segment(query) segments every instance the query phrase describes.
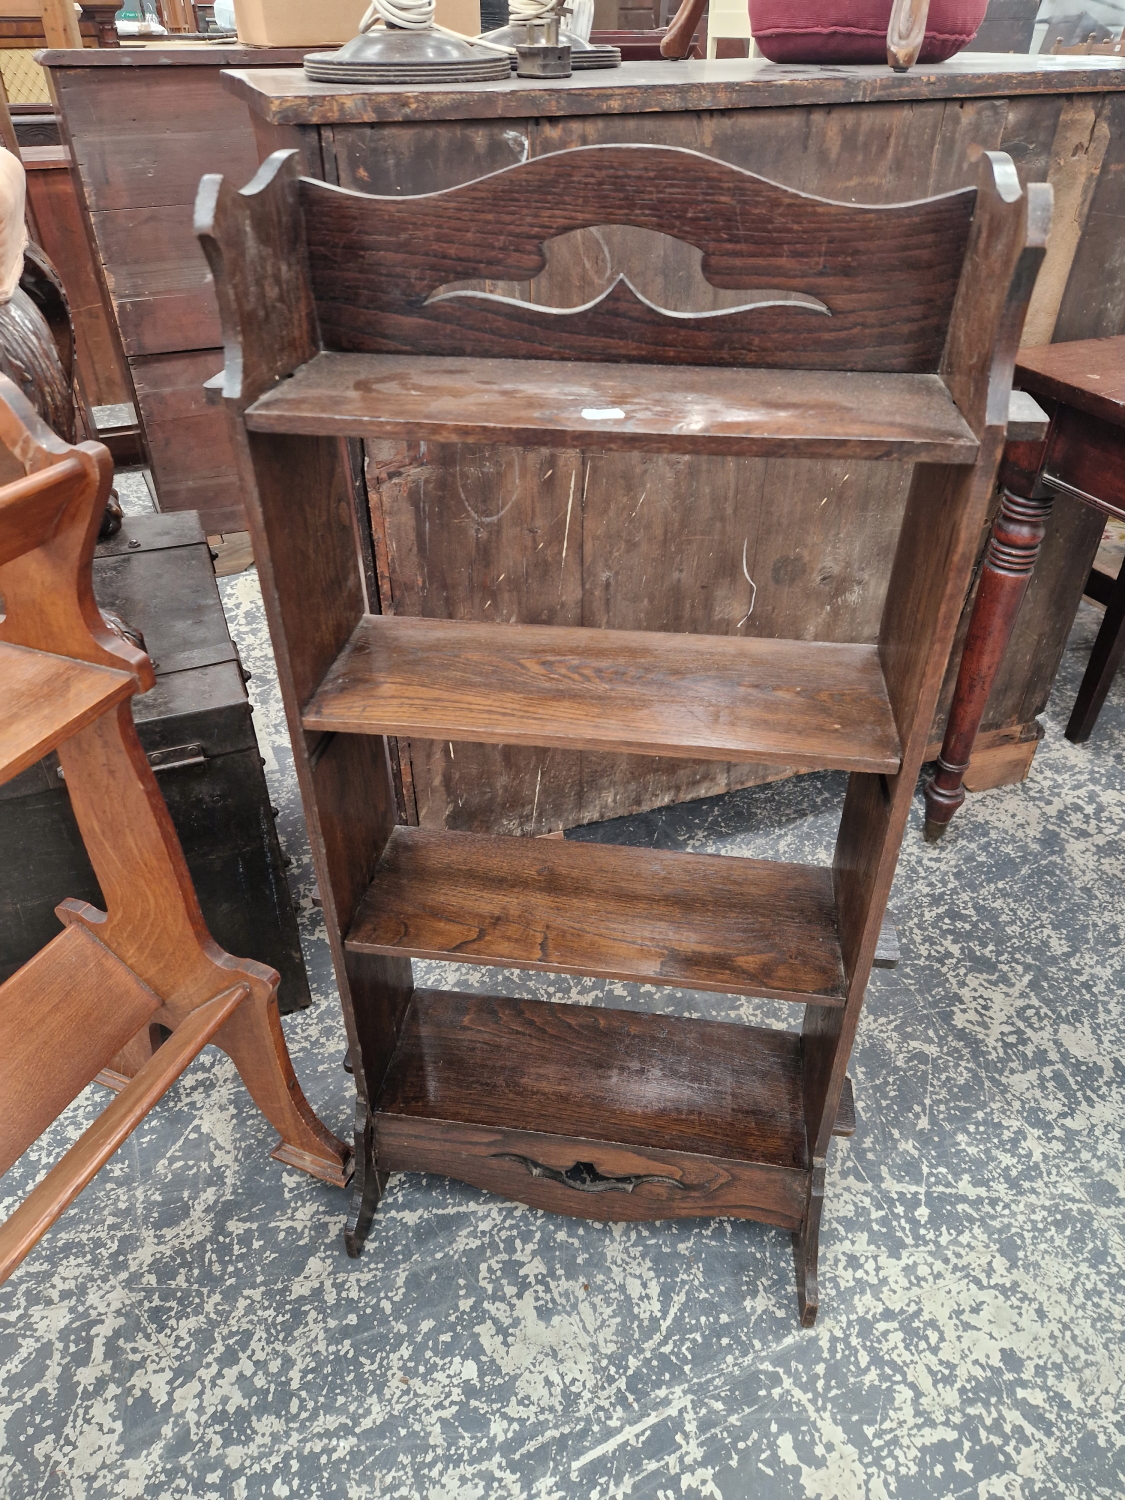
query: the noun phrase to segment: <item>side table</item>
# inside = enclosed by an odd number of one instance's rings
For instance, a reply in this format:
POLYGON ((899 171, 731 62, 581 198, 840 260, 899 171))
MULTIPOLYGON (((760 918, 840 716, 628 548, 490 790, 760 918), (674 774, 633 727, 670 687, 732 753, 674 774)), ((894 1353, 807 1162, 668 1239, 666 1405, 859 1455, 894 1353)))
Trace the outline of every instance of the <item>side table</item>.
MULTIPOLYGON (((926 838, 938 839, 965 798, 963 778, 994 681, 1031 575, 1056 493, 1071 496, 1111 517, 1125 518, 1125 336, 1030 348, 1019 353, 1014 383, 1044 405, 1052 419, 1045 440, 1027 442, 1010 432, 999 476, 1005 494, 990 537, 936 773, 926 787, 926 838)), ((1106 605, 1106 614, 1066 730, 1067 739, 1079 744, 1089 737, 1125 651, 1125 567, 1116 580, 1094 568, 1085 592, 1106 605)))

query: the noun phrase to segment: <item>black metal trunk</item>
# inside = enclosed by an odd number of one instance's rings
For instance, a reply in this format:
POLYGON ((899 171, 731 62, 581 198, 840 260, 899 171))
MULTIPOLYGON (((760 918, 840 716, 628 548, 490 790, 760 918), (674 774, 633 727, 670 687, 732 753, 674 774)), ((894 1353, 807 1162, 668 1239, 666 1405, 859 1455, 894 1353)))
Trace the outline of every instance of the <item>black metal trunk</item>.
MULTIPOLYGON (((280 1008, 284 1014, 308 1006, 310 998, 296 921, 236 648, 227 630, 206 542, 195 511, 128 518, 118 536, 98 546, 93 581, 99 605, 142 633, 157 672, 156 687, 132 701, 138 732, 173 818, 211 935, 232 954, 269 963, 281 973, 280 1008)), ((104 904, 73 817, 55 755, 0 788, 0 982, 60 931, 54 908, 66 896, 104 904)))

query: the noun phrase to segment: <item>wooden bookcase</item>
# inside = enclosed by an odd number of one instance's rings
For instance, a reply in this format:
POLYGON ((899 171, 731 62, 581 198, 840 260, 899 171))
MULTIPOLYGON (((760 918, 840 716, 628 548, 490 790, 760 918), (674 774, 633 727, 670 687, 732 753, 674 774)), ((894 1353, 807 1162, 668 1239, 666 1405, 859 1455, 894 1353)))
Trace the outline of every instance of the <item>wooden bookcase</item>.
POLYGON ((227 351, 225 387, 355 1068, 357 1165, 347 1247, 358 1255, 390 1170, 438 1171, 544 1209, 607 1220, 726 1214, 758 1219, 793 1231, 801 1322, 816 1317, 818 1236, 828 1144, 852 1113, 846 1068, 920 765, 1004 441, 1014 357, 1050 220, 1051 188, 1020 186, 1008 156, 986 154, 978 188, 877 209, 812 198, 692 151, 637 145, 565 150, 417 199, 352 193, 299 175, 296 152, 276 152, 241 193, 219 176, 202 181, 196 223, 216 279, 227 351), (876 644, 765 640, 380 616, 357 515, 356 443, 374 437, 641 452, 872 459, 915 465, 876 644), (836 767, 852 772, 831 868, 406 827, 396 804, 388 738, 397 735, 836 767), (801 1034, 570 1005, 414 989, 413 957, 600 976, 786 999, 806 1006, 801 1034), (526 288, 545 267, 544 243, 580 228, 609 224, 666 235, 698 249, 711 286, 746 292, 711 315, 660 310, 619 279, 593 306, 543 307, 526 288))

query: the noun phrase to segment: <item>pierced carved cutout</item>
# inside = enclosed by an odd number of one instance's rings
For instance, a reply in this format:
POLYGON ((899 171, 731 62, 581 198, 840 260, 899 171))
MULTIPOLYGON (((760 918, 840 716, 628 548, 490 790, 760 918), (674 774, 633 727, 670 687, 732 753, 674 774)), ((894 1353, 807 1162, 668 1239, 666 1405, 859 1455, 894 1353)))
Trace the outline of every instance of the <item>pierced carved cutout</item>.
POLYGON ((631 1193, 640 1184, 658 1184, 684 1190, 686 1185, 672 1177, 654 1174, 647 1175, 607 1176, 599 1172, 593 1163, 578 1161, 564 1171, 545 1165, 525 1156, 512 1153, 498 1153, 494 1159, 509 1161, 523 1165, 530 1176, 550 1180, 581 1192, 596 1193, 615 1191, 631 1193))
POLYGON ((532 305, 539 311, 566 316, 590 311, 608 298, 621 283, 640 301, 664 317, 686 319, 721 317, 752 310, 785 306, 830 316, 830 308, 821 300, 805 293, 769 288, 719 288, 703 275, 703 249, 666 233, 632 225, 603 225, 572 230, 543 242, 544 269, 528 282, 469 279, 443 283, 426 298, 425 306, 458 300, 519 306, 532 305))

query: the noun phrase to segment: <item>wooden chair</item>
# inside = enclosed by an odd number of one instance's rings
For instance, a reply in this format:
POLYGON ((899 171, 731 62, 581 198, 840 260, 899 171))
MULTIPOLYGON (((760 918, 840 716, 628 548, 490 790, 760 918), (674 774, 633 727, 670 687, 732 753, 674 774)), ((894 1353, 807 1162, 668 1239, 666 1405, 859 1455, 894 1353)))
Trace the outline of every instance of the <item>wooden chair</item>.
POLYGON ((389 1170, 438 1171, 542 1208, 600 1219, 740 1215, 794 1231, 801 1321, 816 1317, 818 1237, 829 1140, 854 1128, 846 1068, 912 798, 1004 442, 1015 350, 1050 222, 1051 188, 1020 185, 1007 155, 987 154, 978 187, 903 206, 864 207, 812 198, 693 151, 636 145, 568 149, 417 199, 368 196, 299 177, 296 152, 275 152, 241 193, 217 176, 202 180, 196 216, 224 315, 228 401, 355 1069, 357 1169, 347 1243, 358 1254, 389 1170), (793 641, 727 637, 395 617, 368 567, 362 480, 349 462, 349 441, 380 439, 552 447, 556 464, 583 450, 895 461, 915 465, 877 642, 793 641), (831 868, 405 827, 388 735, 841 769, 852 772, 831 868), (421 957, 778 998, 806 1005, 802 1034, 607 1009, 414 989, 411 959, 421 957), (553 239, 597 226, 600 244, 680 242, 720 305, 702 313, 660 308, 617 273, 597 298, 558 306, 535 288, 553 239))
POLYGON ((1112 36, 1099 41, 1095 33, 1091 33, 1086 41, 1072 46, 1063 46, 1060 39, 1056 39, 1051 50, 1052 55, 1072 56, 1079 55, 1125 56, 1125 30, 1115 40, 1112 36))
POLYGON ((54 748, 107 911, 68 899, 57 909, 64 930, 0 988, 0 1172, 5 1172, 58 1114, 111 1062, 134 1077, 0 1228, 0 1281, 5 1279, 206 1044, 213 1040, 232 1056, 254 1100, 282 1136, 273 1156, 343 1186, 349 1153, 307 1106, 293 1072, 278 1019, 274 970, 230 956, 214 944, 205 928, 175 832, 134 728, 130 699, 156 681, 149 658, 108 626, 95 605, 90 574, 94 543, 113 473, 108 451, 98 443, 65 444, 45 426, 14 384, 0 376, 0 442, 22 462, 27 474, 0 489, 0 681, 0 782, 12 779, 54 748))

